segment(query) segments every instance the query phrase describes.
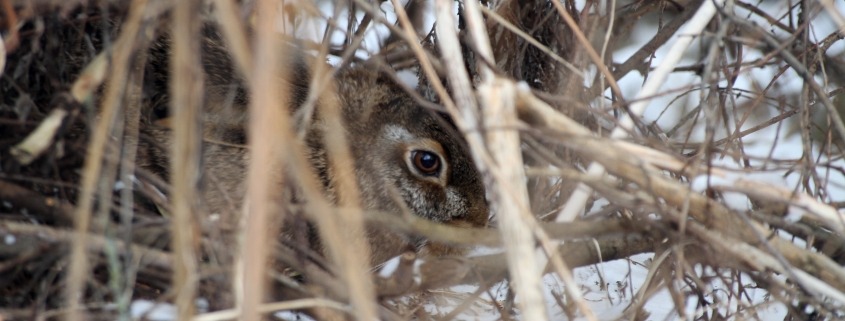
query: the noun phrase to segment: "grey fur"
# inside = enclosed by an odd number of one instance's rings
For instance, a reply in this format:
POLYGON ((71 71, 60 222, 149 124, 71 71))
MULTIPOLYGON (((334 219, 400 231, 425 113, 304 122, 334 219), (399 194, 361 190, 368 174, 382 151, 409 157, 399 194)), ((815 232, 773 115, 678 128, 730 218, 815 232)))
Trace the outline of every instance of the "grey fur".
MULTIPOLYGON (((481 179, 460 138, 440 116, 419 106, 400 87, 378 74, 361 68, 350 67, 338 72, 335 81, 337 98, 341 105, 344 128, 352 155, 363 208, 400 215, 406 209, 419 217, 460 226, 485 226, 488 218, 488 209, 481 179), (423 179, 405 162, 406 150, 421 140, 436 142, 442 148, 446 171, 441 180, 423 179), (403 128, 401 137, 389 132, 390 128, 403 128)), ((206 143, 203 147, 203 204, 209 213, 237 213, 241 206, 245 190, 246 170, 249 162, 247 150, 236 145, 245 144, 247 91, 234 75, 229 57, 218 41, 209 40, 204 47, 203 64, 207 73, 206 120, 204 124, 206 138, 230 144, 206 143)), ((308 159, 323 183, 327 198, 334 200, 333 171, 328 165, 322 139, 324 127, 319 115, 313 115, 306 139, 308 159)), ((422 242, 377 227, 370 227, 370 243, 373 248, 374 265, 422 242)), ((301 59, 285 59, 294 69, 293 100, 289 103, 291 115, 296 112, 307 91, 307 69, 301 59)), ((141 155, 140 164, 166 173, 166 154, 152 148, 141 155)), ((460 249, 444 245, 429 246, 427 252, 435 255, 460 253, 460 249)), ((166 130, 151 128, 148 132, 163 145, 169 145, 169 135, 166 130)), ((291 202, 293 193, 289 191, 279 197, 280 205, 291 202)), ((278 173, 268 173, 268 179, 280 179, 278 173)), ((159 44, 156 50, 167 51, 166 38, 164 45, 159 44)), ((157 80, 166 79, 161 73, 153 72, 157 80)), ((167 99, 156 99, 157 104, 166 103, 167 99)))

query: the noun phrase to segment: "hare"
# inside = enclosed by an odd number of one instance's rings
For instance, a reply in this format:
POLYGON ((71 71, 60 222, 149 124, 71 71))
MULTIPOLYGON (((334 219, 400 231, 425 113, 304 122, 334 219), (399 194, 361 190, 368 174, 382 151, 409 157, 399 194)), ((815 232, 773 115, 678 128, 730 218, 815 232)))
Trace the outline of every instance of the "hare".
MULTIPOLYGON (((488 219, 488 207, 480 175, 468 154, 461 138, 443 116, 418 105, 408 93, 384 75, 354 65, 337 71, 334 81, 345 132, 352 156, 362 209, 400 215, 404 211, 429 220, 459 226, 484 226, 488 219)), ((245 84, 236 78, 230 56, 214 33, 208 35, 203 46, 202 64, 206 75, 206 84, 204 133, 207 139, 203 147, 203 205, 211 213, 239 210, 244 198, 246 171, 249 161, 246 146, 247 105, 249 101, 245 84)), ((459 249, 411 238, 375 227, 369 227, 368 239, 372 249, 371 264, 376 265, 410 248, 436 255, 461 253, 459 249)), ((319 176, 328 199, 334 199, 333 170, 328 164, 321 135, 319 107, 307 123, 292 126, 308 126, 305 144, 307 156, 314 171, 319 176)), ((153 67, 148 68, 151 103, 146 114, 154 121, 167 106, 167 72, 166 59, 169 46, 166 37, 152 48, 153 67)), ((293 97, 287 107, 292 115, 298 111, 307 93, 310 76, 304 53, 296 52, 296 59, 282 59, 291 72, 291 92, 293 97)), ((140 164, 166 174, 167 148, 152 148, 141 154, 140 164)), ((169 136, 166 130, 150 129, 150 134, 162 145, 167 145, 169 136)), ((278 195, 281 202, 290 201, 292 195, 278 195)), ((282 233, 293 233, 293 229, 289 228, 282 233)))

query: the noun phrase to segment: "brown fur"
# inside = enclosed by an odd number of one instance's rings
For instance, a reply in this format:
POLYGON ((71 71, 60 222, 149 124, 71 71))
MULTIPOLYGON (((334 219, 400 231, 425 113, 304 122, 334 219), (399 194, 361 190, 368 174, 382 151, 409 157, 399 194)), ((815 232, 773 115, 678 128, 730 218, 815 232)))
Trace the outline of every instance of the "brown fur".
MULTIPOLYGON (((418 217, 461 226, 482 226, 487 223, 488 209, 480 176, 466 152, 459 135, 438 115, 417 105, 400 87, 377 74, 360 68, 350 67, 338 72, 335 80, 336 96, 341 105, 346 134, 352 156, 363 209, 400 215, 405 209, 418 217), (446 165, 444 179, 446 186, 419 177, 405 160, 407 147, 433 141, 441 147, 446 165)), ((245 148, 247 92, 241 82, 237 81, 228 54, 212 33, 204 46, 203 66, 206 72, 206 98, 204 130, 207 142, 203 147, 203 204, 210 213, 237 213, 243 200, 248 154, 245 148)), ((322 140, 324 125, 319 114, 312 116, 306 139, 308 159, 323 183, 327 198, 334 199, 333 172, 328 163, 322 140)), ((421 248, 426 242, 400 235, 381 228, 369 227, 373 257, 370 262, 377 264, 411 247, 421 248)), ((294 72, 292 79, 293 97, 289 112, 295 113, 307 93, 308 73, 301 59, 284 59, 294 72)), ((151 148, 140 157, 142 165, 166 172, 166 158, 162 148, 151 148)), ((437 255, 459 253, 460 249, 441 244, 426 246, 424 252, 437 255)), ((166 67, 161 70, 151 70, 158 91, 166 90, 166 67)), ((163 145, 168 145, 169 137, 167 130, 152 128, 147 132, 163 145)), ((168 46, 165 38, 153 50, 161 61, 165 59, 168 46)), ((166 96, 153 100, 157 105, 149 108, 160 110, 167 101, 166 96)), ((279 200, 283 203, 291 201, 291 195, 280 195, 279 200)), ((294 229, 286 229, 290 235, 294 229)))

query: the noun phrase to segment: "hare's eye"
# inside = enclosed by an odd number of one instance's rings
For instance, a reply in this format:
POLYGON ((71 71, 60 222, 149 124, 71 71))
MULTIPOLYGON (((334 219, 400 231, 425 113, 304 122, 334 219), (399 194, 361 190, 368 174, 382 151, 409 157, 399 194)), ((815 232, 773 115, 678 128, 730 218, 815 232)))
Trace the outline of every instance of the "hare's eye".
POLYGON ((435 153, 430 151, 422 150, 415 150, 410 153, 411 162, 418 171, 422 174, 426 176, 437 176, 441 170, 442 164, 439 156, 435 153))
POLYGON ((450 165, 444 149, 440 143, 432 139, 424 138, 411 141, 400 145, 403 151, 402 157, 404 160, 407 171, 418 179, 424 181, 446 187, 448 184, 448 178, 450 171, 450 165))

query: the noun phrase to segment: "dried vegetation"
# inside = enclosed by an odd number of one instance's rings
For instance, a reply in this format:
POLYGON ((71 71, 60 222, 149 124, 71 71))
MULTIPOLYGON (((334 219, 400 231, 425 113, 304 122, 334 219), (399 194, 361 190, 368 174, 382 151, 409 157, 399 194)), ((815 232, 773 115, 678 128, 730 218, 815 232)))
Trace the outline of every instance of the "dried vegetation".
MULTIPOLYGON (((0 0, 0 319, 128 319, 131 301, 142 299, 176 304, 179 320, 197 314, 196 297, 205 299, 201 320, 274 318, 270 311, 299 309, 319 318, 448 319, 476 309, 494 318, 557 319, 575 316, 596 319, 570 269, 652 252, 648 278, 630 286, 630 307, 620 314, 629 320, 649 320, 648 302, 661 290, 668 290, 676 315, 695 320, 762 319, 767 306, 782 304, 789 320, 828 320, 845 318, 845 182, 842 109, 845 12, 832 1, 580 1, 491 1, 487 2, 413 1, 396 11, 393 2, 353 1, 296 5, 273 1, 28 1, 0 0), (256 160, 248 174, 252 216, 244 220, 206 216, 197 200, 202 85, 198 59, 204 24, 217 25, 239 72, 248 81, 255 106, 276 105, 278 84, 267 64, 279 40, 274 25, 316 52, 342 58, 339 65, 360 64, 394 75, 403 69, 419 74, 419 101, 452 116, 483 175, 494 216, 488 229, 461 229, 412 218, 358 211, 353 206, 318 204, 307 218, 329 231, 362 224, 361 220, 446 243, 504 248, 504 253, 428 259, 415 269, 416 254, 404 254, 392 275, 370 279, 352 243, 326 231, 321 234, 334 255, 324 259, 292 240, 275 238, 268 226, 278 226, 281 209, 271 202, 264 174, 279 162, 297 165, 294 157, 277 160, 278 149, 296 145, 285 116, 257 106, 249 137, 256 160), (148 103, 172 89, 175 147, 172 183, 134 163, 143 138, 148 103), (171 87, 143 81, 161 56, 149 50, 162 32, 173 32, 171 87), (541 282, 541 269, 570 285, 550 303, 541 282), (511 280, 513 296, 479 299, 505 278, 511 280), (460 284, 478 285, 474 293, 437 290, 460 284), (749 288, 767 291, 765 301, 748 294, 749 288), (790 153, 775 152, 789 141, 790 153), (548 305, 563 314, 547 316, 548 305)), ((311 85, 326 86, 318 75, 311 85)))

